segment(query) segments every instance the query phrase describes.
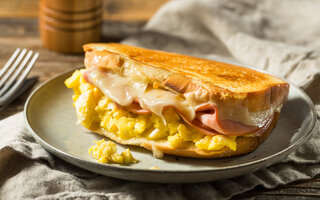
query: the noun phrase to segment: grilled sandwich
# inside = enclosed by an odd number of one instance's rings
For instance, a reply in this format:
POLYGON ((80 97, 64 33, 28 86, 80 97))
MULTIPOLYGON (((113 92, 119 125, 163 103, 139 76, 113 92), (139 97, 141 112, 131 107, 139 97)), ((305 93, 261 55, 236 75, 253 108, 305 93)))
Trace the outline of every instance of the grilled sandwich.
POLYGON ((73 89, 75 93, 73 98, 79 122, 88 129, 105 136, 121 144, 140 146, 152 151, 155 157, 160 157, 164 154, 198 158, 217 158, 234 156, 248 153, 254 151, 269 135, 276 125, 280 111, 288 96, 289 87, 288 83, 276 77, 247 68, 220 62, 178 54, 135 47, 122 44, 113 43, 103 44, 97 43, 84 45, 85 57, 85 69, 78 70, 65 82, 68 87, 73 89))

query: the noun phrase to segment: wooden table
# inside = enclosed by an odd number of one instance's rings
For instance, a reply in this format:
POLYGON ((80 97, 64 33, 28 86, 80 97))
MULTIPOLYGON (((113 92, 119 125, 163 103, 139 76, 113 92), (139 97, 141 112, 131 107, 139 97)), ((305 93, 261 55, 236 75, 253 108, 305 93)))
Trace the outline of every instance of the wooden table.
MULTIPOLYGON (((30 77, 38 76, 39 80, 37 84, 31 89, 27 90, 24 94, 11 103, 7 108, 0 113, 0 119, 5 118, 15 113, 22 111, 25 102, 32 89, 33 89, 39 84, 53 77, 58 74, 83 65, 83 55, 71 55, 61 54, 45 49, 42 45, 40 40, 38 31, 37 8, 38 4, 37 0, 0 0, 0 66, 3 66, 14 50, 18 47, 31 49, 40 53, 40 56, 35 66, 29 76, 30 77)), ((105 0, 105 10, 103 28, 103 42, 120 41, 121 39, 137 32, 157 9, 162 4, 169 0, 144 1, 146 0, 105 0)), ((312 180, 302 181, 287 185, 278 187, 270 190, 258 187, 251 191, 234 197, 234 199, 320 199, 320 175, 312 180)))

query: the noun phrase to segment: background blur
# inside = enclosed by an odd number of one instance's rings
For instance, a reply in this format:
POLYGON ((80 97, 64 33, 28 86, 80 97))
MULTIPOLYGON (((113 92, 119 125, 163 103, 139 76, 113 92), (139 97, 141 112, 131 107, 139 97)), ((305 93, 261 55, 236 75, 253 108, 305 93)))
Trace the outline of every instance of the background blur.
MULTIPOLYGON (((109 21, 145 21, 149 19, 155 12, 160 6, 170 0, 104 0, 104 12, 103 16, 104 20, 109 21)), ((39 0, 0 0, 0 17, 21 17, 36 18, 38 15, 38 6, 39 0)))
MULTIPOLYGON (((17 47, 31 49, 40 53, 40 56, 35 66, 28 77, 38 77, 38 81, 37 85, 51 78, 56 75, 83 65, 83 55, 61 54, 47 49, 43 47, 39 34, 38 16, 39 10, 39 0, 0 0, 0 66, 4 66, 8 59, 17 47)), ((140 29, 148 20, 167 0, 103 0, 103 14, 102 37, 102 42, 117 42, 130 35, 137 33, 140 29)), ((20 111, 21 111, 30 91, 30 89, 9 105, 6 109, 1 111, 0 119, 4 118, 20 111)))
MULTIPOLYGON (((102 37, 102 42, 117 42, 124 38, 137 32, 160 7, 170 0, 103 0, 103 14, 102 37)), ((0 0, 0 32, 4 31, 6 35, 14 35, 37 34, 33 36, 38 36, 38 28, 39 0, 0 0)))

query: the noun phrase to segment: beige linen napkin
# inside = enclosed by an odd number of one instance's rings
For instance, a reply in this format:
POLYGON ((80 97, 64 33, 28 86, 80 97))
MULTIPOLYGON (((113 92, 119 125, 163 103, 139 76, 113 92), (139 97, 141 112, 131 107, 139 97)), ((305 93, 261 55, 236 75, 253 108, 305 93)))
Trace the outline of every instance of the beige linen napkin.
MULTIPOLYGON (((151 48, 177 52, 209 58, 215 58, 233 60, 270 71, 286 78, 306 91, 315 103, 320 116, 320 36, 318 19, 320 19, 320 2, 312 0, 301 1, 297 0, 266 0, 254 1, 244 0, 240 1, 214 0, 177 0, 170 2, 161 8, 157 13, 146 25, 140 33, 124 41, 126 43, 151 48)), ((40 146, 25 129, 23 118, 21 113, 10 117, 0 122, 0 199, 226 199, 249 190, 259 185, 268 188, 273 188, 281 184, 285 184, 298 180, 308 179, 320 174, 320 149, 319 120, 309 140, 297 150, 279 163, 247 175, 208 183, 190 184, 159 184, 141 183, 119 180, 95 174, 75 167, 51 155, 40 146)))

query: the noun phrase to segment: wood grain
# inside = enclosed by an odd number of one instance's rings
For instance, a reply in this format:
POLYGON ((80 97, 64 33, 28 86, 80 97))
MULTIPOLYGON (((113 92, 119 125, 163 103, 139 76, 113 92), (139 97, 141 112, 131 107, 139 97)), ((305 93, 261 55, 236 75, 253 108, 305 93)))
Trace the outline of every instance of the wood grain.
MULTIPOLYGON (((160 6, 169 1, 170 0, 104 0, 104 12, 103 16, 104 20, 113 21, 145 21, 149 19, 155 12, 160 6)), ((0 17, 4 18, 8 18, 12 17, 17 18, 17 17, 24 18, 38 18, 38 0, 0 0, 0 17)))

